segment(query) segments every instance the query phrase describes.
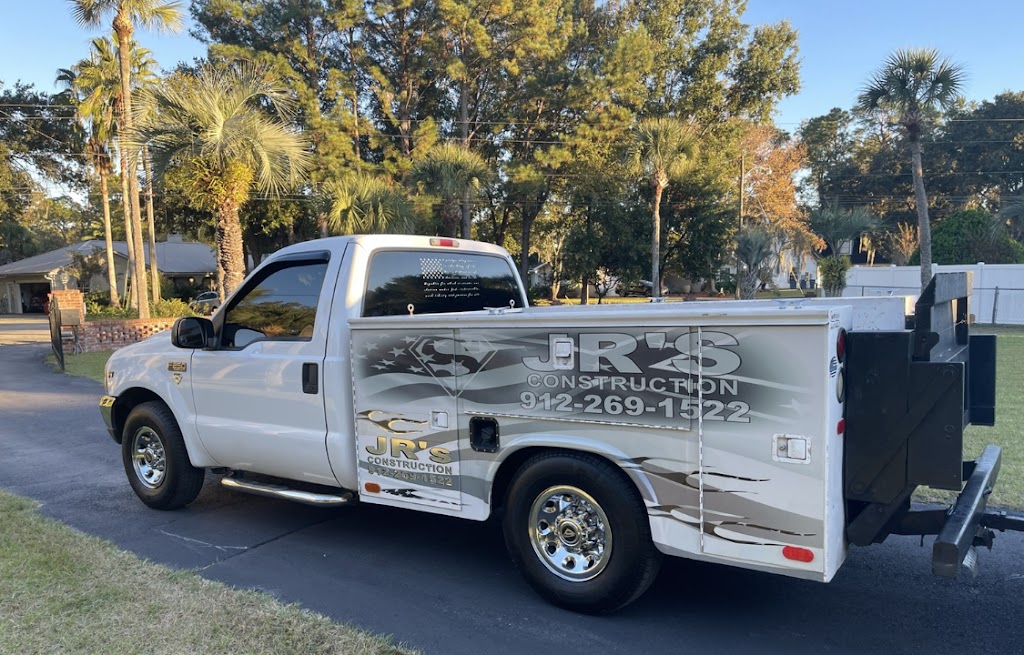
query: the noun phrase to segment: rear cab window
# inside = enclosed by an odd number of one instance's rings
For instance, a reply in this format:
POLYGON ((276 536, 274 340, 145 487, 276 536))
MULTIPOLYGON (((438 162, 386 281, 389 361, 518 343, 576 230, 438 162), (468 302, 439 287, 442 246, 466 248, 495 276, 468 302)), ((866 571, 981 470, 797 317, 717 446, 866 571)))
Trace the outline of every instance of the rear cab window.
POLYGON ((370 260, 362 316, 367 317, 409 315, 411 306, 414 315, 475 311, 496 307, 522 306, 523 301, 516 277, 508 261, 502 257, 478 252, 384 250, 373 253, 370 260))

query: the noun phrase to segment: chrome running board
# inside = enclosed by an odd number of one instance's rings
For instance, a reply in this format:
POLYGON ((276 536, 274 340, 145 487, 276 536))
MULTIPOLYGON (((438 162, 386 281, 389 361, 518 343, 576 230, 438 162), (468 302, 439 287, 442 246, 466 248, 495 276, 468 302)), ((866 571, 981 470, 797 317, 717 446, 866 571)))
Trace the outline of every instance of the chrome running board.
POLYGON ((238 479, 226 475, 221 481, 221 485, 231 489, 263 496, 279 498, 314 506, 327 507, 339 506, 354 503, 355 497, 351 492, 342 490, 337 494, 325 494, 296 490, 284 486, 238 479))

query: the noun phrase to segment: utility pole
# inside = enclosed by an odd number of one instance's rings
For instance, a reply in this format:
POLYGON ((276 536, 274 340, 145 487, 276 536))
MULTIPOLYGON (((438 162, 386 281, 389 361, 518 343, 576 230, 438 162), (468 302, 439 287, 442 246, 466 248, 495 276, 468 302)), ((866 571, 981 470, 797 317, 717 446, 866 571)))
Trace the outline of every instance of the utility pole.
POLYGON ((742 231, 743 225, 744 203, 745 162, 745 154, 741 154, 739 185, 739 227, 742 231))
MULTIPOLYGON (((743 226, 744 202, 745 163, 745 153, 741 153, 739 181, 739 198, 738 221, 738 233, 742 232, 743 226)), ((735 289, 735 299, 741 299, 740 288, 741 264, 739 257, 738 250, 735 253, 735 278, 736 282, 735 289)))

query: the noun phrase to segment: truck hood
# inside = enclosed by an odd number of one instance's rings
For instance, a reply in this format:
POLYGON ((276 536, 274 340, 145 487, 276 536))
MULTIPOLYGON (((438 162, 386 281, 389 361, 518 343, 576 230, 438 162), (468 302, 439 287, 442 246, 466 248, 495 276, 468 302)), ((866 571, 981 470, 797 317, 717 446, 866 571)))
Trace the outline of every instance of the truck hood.
POLYGON ((170 336, 171 330, 166 330, 155 334, 139 342, 125 346, 119 349, 112 354, 108 362, 113 363, 131 358, 156 354, 169 353, 180 349, 174 347, 171 342, 170 336))

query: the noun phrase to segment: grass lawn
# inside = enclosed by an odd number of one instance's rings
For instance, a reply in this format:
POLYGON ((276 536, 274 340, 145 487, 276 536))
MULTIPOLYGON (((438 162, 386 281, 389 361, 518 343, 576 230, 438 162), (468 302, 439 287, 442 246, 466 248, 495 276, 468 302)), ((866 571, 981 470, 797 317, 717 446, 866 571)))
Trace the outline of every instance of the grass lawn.
MULTIPOLYGON (((101 352, 83 353, 79 354, 65 353, 65 373, 75 376, 88 377, 102 383, 105 363, 114 351, 99 351, 101 352)), ((52 353, 48 357, 48 361, 55 369, 60 370, 55 357, 52 353)))
MULTIPOLYGON (((986 333, 997 334, 996 425, 992 427, 970 426, 965 433, 964 456, 970 460, 980 455, 985 445, 994 444, 1002 447, 1002 462, 997 482, 988 503, 992 506, 1024 509, 1024 405, 1020 404, 1024 396, 1024 326, 992 327, 979 325, 971 328, 976 333, 986 333)), ((947 502, 953 498, 953 493, 921 488, 914 499, 947 502)))
POLYGON ((189 571, 176 571, 145 561, 102 540, 75 531, 36 513, 34 502, 0 490, 0 632, 0 653, 14 655, 37 653, 196 653, 402 655, 416 652, 364 631, 344 626, 294 605, 285 605, 263 593, 236 590, 219 583, 208 581, 189 571))

